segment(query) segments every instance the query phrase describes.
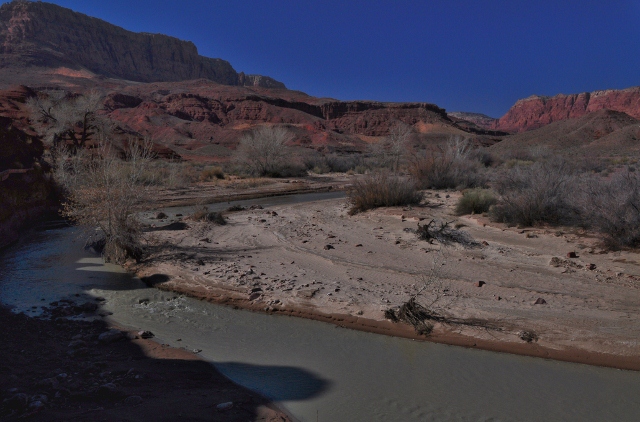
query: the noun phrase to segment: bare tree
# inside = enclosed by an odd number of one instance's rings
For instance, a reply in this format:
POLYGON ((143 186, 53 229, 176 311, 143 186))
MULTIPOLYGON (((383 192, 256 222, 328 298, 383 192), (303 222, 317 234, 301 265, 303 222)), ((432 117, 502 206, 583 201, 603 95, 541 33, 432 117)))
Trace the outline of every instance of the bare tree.
POLYGON ((110 127, 109 121, 97 113, 102 107, 102 95, 96 91, 91 91, 85 95, 74 95, 61 91, 53 90, 42 93, 35 97, 30 98, 27 103, 32 115, 32 119, 46 142, 54 146, 64 144, 68 146, 70 151, 74 152, 79 148, 84 147, 88 140, 93 140, 98 133, 105 134, 109 131, 110 127))
POLYGON ((413 131, 412 127, 400 122, 390 130, 388 136, 378 142, 369 145, 369 153, 375 161, 374 165, 377 167, 391 168, 393 172, 397 173, 399 169, 401 160, 407 153, 410 139, 413 135, 413 131))
POLYGON ((66 191, 66 200, 63 205, 63 214, 86 228, 97 229, 104 247, 103 252, 106 261, 120 263, 129 258, 141 259, 142 255, 141 228, 136 215, 140 210, 148 188, 143 181, 143 174, 152 156, 150 142, 142 143, 130 142, 125 152, 123 160, 110 144, 104 143, 94 150, 81 149, 72 155, 66 148, 60 151, 55 170, 56 179, 66 191))
POLYGON ((278 174, 282 169, 288 165, 291 158, 291 148, 285 144, 293 139, 293 134, 285 128, 280 126, 262 126, 246 134, 242 138, 238 147, 236 158, 240 163, 244 164, 249 172, 255 175, 264 176, 278 174))
POLYGON ((446 144, 423 152, 416 152, 410 158, 409 171, 423 187, 436 189, 451 188, 460 188, 482 186, 485 182, 484 175, 480 170, 481 165, 479 161, 472 159, 471 154, 472 149, 468 140, 457 136, 449 139, 446 144))

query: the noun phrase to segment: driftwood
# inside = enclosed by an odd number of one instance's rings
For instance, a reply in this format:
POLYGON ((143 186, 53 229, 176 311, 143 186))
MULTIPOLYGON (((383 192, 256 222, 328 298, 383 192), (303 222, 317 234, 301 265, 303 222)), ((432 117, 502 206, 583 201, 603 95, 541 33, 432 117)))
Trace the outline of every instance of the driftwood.
POLYGON ((429 241, 435 240, 443 244, 458 243, 465 247, 476 247, 480 246, 478 242, 475 242, 466 232, 450 227, 451 222, 437 222, 433 219, 428 223, 421 226, 419 222, 416 232, 419 239, 429 241))

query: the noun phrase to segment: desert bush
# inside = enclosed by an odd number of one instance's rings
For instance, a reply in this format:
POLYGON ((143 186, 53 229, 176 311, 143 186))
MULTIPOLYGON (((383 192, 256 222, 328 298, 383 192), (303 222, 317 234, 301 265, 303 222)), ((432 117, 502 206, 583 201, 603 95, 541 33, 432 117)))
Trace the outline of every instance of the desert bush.
POLYGON ((206 206, 201 206, 196 209, 193 214, 190 215, 190 219, 194 221, 210 222, 219 225, 225 225, 226 221, 222 213, 210 211, 208 209, 206 206))
POLYGON ((63 149, 58 151, 54 170, 55 180, 62 186, 66 198, 63 204, 63 215, 88 229, 98 228, 99 234, 104 237, 104 245, 103 256, 107 262, 122 263, 128 258, 141 259, 143 252, 141 225, 136 217, 146 196, 147 188, 142 176, 151 159, 151 144, 131 143, 125 152, 125 159, 121 159, 110 144, 103 144, 94 150, 79 149, 74 155, 63 149))
POLYGON ((244 135, 241 140, 235 155, 235 160, 241 167, 243 172, 251 175, 275 177, 283 177, 303 175, 307 171, 302 164, 297 164, 292 160, 293 154, 292 148, 286 145, 290 141, 293 139, 293 134, 286 128, 279 126, 262 126, 244 135))
POLYGON ((495 204, 497 200, 493 193, 490 189, 475 188, 463 191, 462 195, 456 206, 456 212, 458 215, 469 214, 480 214, 488 211, 491 206, 495 204))
POLYGON ((225 176, 222 168, 218 166, 212 166, 206 168, 200 172, 199 179, 202 182, 215 180, 218 179, 224 179, 225 176))
POLYGON ((516 165, 510 169, 497 172, 492 182, 492 186, 499 196, 498 203, 490 209, 490 213, 493 220, 516 225, 530 226, 542 223, 557 224, 574 224, 577 220, 579 211, 575 203, 575 181, 574 172, 570 167, 567 162, 559 158, 535 162, 530 165, 516 165))
POLYGON ((417 188, 414 182, 406 178, 390 174, 388 171, 378 171, 367 175, 356 181, 348 191, 347 196, 350 207, 349 214, 351 215, 374 208, 386 206, 395 206, 417 204, 422 200, 423 195, 417 188))
POLYGON ((470 146, 468 142, 460 138, 454 138, 448 141, 446 145, 419 153, 415 153, 411 158, 409 164, 409 173, 417 180, 421 187, 437 189, 481 187, 487 183, 482 163, 470 155, 470 146))
POLYGON ((581 216, 583 225, 597 230, 603 234, 605 242, 611 247, 615 248, 631 246, 635 247, 640 246, 640 174, 626 170, 615 174, 608 179, 596 175, 583 179, 580 204, 581 216))

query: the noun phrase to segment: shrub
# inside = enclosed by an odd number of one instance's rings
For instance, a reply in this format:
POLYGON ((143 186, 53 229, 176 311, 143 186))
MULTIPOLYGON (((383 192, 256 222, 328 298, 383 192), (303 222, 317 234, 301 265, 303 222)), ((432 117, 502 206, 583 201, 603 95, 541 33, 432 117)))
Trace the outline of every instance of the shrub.
POLYGON ((456 212, 458 215, 469 214, 480 214, 488 211, 490 207, 496 203, 497 201, 491 190, 479 188, 464 190, 462 196, 459 200, 456 207, 456 212))
POLYGON ((352 187, 347 193, 347 197, 350 204, 349 214, 351 215, 374 208, 386 206, 395 206, 417 204, 422 200, 423 194, 418 191, 414 182, 405 178, 393 175, 386 171, 381 171, 372 173, 355 182, 352 187))
POLYGON ((445 146, 425 151, 423 154, 415 154, 410 161, 409 172, 419 183, 422 187, 436 189, 459 188, 466 188, 482 186, 486 184, 482 164, 470 155, 470 147, 468 141, 456 138, 449 141, 445 146))
POLYGON ((203 182, 218 179, 224 179, 225 176, 222 168, 218 166, 211 166, 213 167, 208 167, 201 171, 199 176, 199 180, 203 182))
POLYGON ((222 213, 209 211, 208 208, 203 206, 197 209, 190 217, 192 220, 197 221, 210 222, 219 225, 225 225, 226 221, 222 213))
POLYGON ((235 159, 241 165, 248 174, 260 176, 269 176, 274 177, 300 174, 299 166, 292 166, 291 162, 292 154, 292 150, 286 144, 293 139, 293 134, 286 128, 279 126, 262 126, 248 133, 243 136, 237 149, 235 159))
POLYGON ((492 220, 513 224, 529 226, 541 223, 560 224, 573 224, 577 221, 578 210, 574 203, 575 191, 570 188, 575 187, 575 178, 571 169, 567 162, 561 159, 552 159, 534 163, 530 165, 517 165, 510 169, 497 173, 492 183, 492 187, 499 195, 498 203, 490 209, 492 220))
POLYGON ((614 248, 626 246, 640 246, 640 175, 636 172, 623 171, 615 174, 608 180, 597 175, 585 179, 580 205, 582 220, 583 225, 597 230, 603 234, 607 245, 614 248))
POLYGON ((56 155, 55 180, 63 188, 66 197, 63 206, 62 215, 89 229, 99 228, 99 234, 104 237, 104 246, 103 255, 106 262, 122 263, 129 258, 139 260, 143 257, 142 232, 138 216, 146 197, 148 184, 144 180, 143 175, 152 158, 151 144, 147 142, 143 144, 131 143, 125 151, 125 160, 121 159, 110 144, 103 144, 91 152, 84 149, 77 150, 76 154, 72 154, 67 150, 59 150, 56 155))

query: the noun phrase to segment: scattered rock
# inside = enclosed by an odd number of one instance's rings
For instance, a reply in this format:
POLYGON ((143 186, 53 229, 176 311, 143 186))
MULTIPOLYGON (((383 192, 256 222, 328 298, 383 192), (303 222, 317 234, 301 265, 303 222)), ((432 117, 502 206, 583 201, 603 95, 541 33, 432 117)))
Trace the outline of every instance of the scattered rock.
POLYGON ((524 341, 528 343, 530 343, 533 341, 537 341, 538 337, 536 333, 532 331, 526 330, 520 333, 519 337, 524 341))
POLYGON ((125 337, 123 333, 120 331, 116 329, 112 329, 103 333, 98 336, 98 341, 104 344, 108 344, 117 341, 121 340, 125 337))
POLYGON ((22 410, 26 408, 28 404, 28 396, 23 393, 19 393, 3 401, 3 407, 7 409, 14 410, 22 410))
POLYGON ((142 403, 143 399, 139 396, 128 396, 124 401, 125 404, 128 405, 132 406, 137 405, 142 403))
POLYGON ((481 287, 485 285, 487 283, 484 281, 478 281, 475 283, 476 287, 481 287))
POLYGON ((577 258, 577 254, 576 253, 572 251, 573 252, 568 252, 566 255, 567 258, 577 258))
POLYGON ((589 270, 594 270, 596 269, 596 265, 592 263, 588 264, 586 268, 589 270))
POLYGON ((97 391, 96 389, 96 394, 101 397, 109 398, 114 397, 121 395, 121 393, 118 389, 116 385, 112 383, 107 383, 98 387, 97 391))
POLYGON ((260 205, 252 205, 248 208, 251 210, 257 210, 262 209, 264 208, 260 205))
POLYGON ((277 212, 273 211, 272 210, 270 214, 273 216, 278 216, 277 212))
POLYGON ((164 219, 168 217, 164 212, 158 212, 155 217, 157 219, 164 219))
POLYGON ((487 241, 483 241, 480 243, 484 246, 489 246, 489 243, 487 241))
POLYGON ((355 247, 361 247, 364 245, 360 244, 356 244, 355 247))
POLYGON ((139 331, 137 334, 140 338, 145 339, 153 338, 154 336, 154 334, 152 332, 148 331, 139 331))
POLYGON ((261 297, 262 295, 263 294, 259 292, 255 292, 251 294, 250 293, 249 300, 252 301, 253 301, 261 297))
POLYGON ((534 303, 534 305, 540 305, 547 304, 547 302, 542 298, 538 298, 534 303))
POLYGON ((224 402, 226 403, 221 403, 215 406, 218 411, 225 411, 229 410, 233 408, 233 402, 224 402))
POLYGON ((297 296, 302 298, 309 299, 313 298, 315 294, 320 290, 318 289, 304 289, 296 292, 297 296))
POLYGON ((329 244, 328 244, 324 246, 324 250, 328 250, 335 249, 334 246, 333 246, 329 244))

